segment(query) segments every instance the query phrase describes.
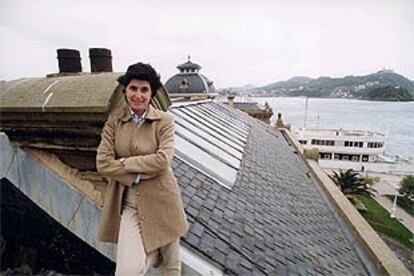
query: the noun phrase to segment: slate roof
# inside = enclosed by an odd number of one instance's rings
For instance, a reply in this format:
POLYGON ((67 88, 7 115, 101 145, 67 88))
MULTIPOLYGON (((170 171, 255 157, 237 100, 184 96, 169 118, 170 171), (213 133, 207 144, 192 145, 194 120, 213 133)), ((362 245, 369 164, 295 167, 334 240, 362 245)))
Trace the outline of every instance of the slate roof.
POLYGON ((194 166, 175 156, 172 163, 175 175, 181 188, 183 201, 190 226, 188 233, 182 239, 182 244, 203 258, 217 266, 230 275, 364 275, 368 274, 366 267, 371 267, 366 258, 361 258, 357 253, 360 249, 346 232, 338 214, 318 184, 311 176, 306 166, 281 132, 250 117, 243 113, 219 104, 210 102, 200 104, 208 106, 225 117, 234 118, 247 124, 250 129, 235 183, 231 190, 226 188, 194 166))

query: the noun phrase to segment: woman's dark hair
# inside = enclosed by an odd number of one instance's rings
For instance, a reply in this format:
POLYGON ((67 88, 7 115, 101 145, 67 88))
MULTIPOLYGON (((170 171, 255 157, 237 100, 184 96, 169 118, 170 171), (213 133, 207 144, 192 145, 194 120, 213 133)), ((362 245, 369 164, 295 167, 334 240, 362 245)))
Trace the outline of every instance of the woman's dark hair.
POLYGON ((134 79, 147 81, 150 83, 151 91, 151 97, 154 97, 156 95, 157 91, 161 86, 160 78, 156 71, 151 65, 139 62, 129 66, 126 73, 117 79, 119 83, 125 87, 127 87, 131 80, 134 79))

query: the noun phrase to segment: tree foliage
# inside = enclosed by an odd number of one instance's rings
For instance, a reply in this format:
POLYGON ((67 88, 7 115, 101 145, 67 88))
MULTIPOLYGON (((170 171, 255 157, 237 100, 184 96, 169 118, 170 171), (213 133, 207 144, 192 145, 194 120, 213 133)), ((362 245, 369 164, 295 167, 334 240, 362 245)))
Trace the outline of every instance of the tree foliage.
POLYGON ((362 99, 369 100, 391 101, 412 101, 414 100, 414 96, 409 93, 407 89, 391 86, 392 85, 388 85, 384 87, 377 87, 371 90, 364 94, 363 93, 362 99))
POLYGON ((408 198, 412 200, 414 200, 414 175, 408 175, 401 180, 400 185, 399 193, 408 198))
POLYGON ((370 187, 361 175, 357 172, 351 169, 349 169, 344 172, 341 170, 338 172, 334 171, 332 175, 329 176, 345 195, 357 195, 357 194, 369 196, 375 196, 376 190, 370 187))
POLYGON ((363 180, 367 185, 372 186, 379 182, 380 181, 380 177, 376 176, 372 176, 366 175, 365 176, 361 176, 363 180))

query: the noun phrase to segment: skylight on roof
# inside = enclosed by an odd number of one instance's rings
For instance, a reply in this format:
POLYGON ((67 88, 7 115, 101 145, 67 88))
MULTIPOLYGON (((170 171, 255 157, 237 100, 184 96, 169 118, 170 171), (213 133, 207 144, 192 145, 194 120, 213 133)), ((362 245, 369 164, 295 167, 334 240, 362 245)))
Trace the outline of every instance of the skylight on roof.
POLYGON ((222 185, 227 188, 231 188, 235 182, 242 158, 249 131, 248 125, 243 122, 229 116, 224 109, 219 108, 215 108, 213 103, 206 103, 183 106, 170 109, 176 121, 176 154, 189 163, 219 180, 222 185))
POLYGON ((211 122, 211 118, 203 116, 203 117, 198 116, 182 108, 180 109, 172 110, 172 113, 177 116, 178 116, 192 124, 205 130, 207 129, 210 132, 220 135, 221 138, 226 141, 231 145, 243 151, 244 146, 242 137, 237 137, 230 131, 226 129, 223 125, 219 126, 211 122))

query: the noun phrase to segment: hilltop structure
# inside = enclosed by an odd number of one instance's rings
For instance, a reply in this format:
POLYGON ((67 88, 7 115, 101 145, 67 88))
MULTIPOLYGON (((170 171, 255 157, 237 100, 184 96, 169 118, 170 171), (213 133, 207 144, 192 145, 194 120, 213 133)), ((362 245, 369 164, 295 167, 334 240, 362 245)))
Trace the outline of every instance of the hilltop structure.
MULTIPOLYGON (((410 275, 390 250, 329 179, 318 167, 316 161, 304 160, 300 147, 290 136, 289 132, 271 127, 229 106, 207 100, 194 102, 176 102, 171 105, 167 92, 161 89, 151 104, 157 108, 171 112, 176 122, 176 152, 171 164, 181 189, 183 202, 190 227, 188 232, 181 240, 181 255, 184 275, 328 275, 375 275, 379 274, 410 275)), ((0 165, 1 188, 14 190, 23 195, 75 236, 111 260, 115 260, 115 245, 97 242, 96 237, 106 185, 105 179, 96 172, 95 157, 102 126, 111 110, 124 104, 122 89, 115 81, 119 73, 62 73, 45 78, 22 79, 5 83, 0 88, 0 114, 1 130, 0 141, 2 161, 0 165)), ((3 239, 11 241, 16 233, 10 233, 3 239)), ((2 254, 10 254, 10 250, 2 254)))

